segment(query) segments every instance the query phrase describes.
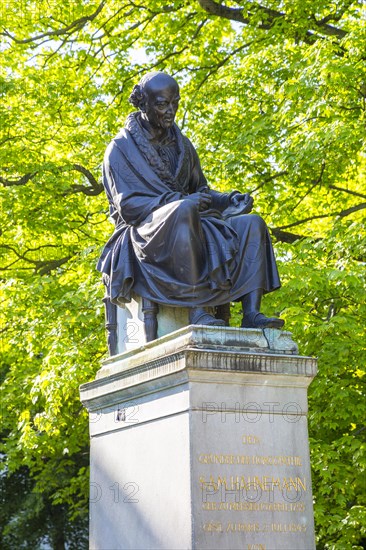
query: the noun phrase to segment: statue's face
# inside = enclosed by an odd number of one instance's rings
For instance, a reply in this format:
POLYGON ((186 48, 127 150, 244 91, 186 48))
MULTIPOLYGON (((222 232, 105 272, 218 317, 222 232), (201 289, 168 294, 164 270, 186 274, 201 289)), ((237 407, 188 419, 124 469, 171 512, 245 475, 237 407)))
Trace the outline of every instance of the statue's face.
POLYGON ((178 107, 180 98, 178 85, 172 77, 160 77, 152 79, 145 88, 145 95, 146 99, 144 111, 144 117, 146 117, 150 125, 155 129, 168 129, 173 125, 178 107))

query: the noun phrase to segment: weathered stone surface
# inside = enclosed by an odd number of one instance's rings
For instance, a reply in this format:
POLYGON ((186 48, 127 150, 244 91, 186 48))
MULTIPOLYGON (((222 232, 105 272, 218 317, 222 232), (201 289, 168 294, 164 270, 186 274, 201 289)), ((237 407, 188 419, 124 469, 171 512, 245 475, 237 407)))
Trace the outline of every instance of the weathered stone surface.
MULTIPOLYGON (((228 346, 252 348, 253 347, 268 348, 274 352, 298 354, 298 348, 291 338, 290 332, 273 329, 245 329, 229 327, 204 327, 207 343, 219 345, 223 344, 228 346)), ((141 297, 134 296, 130 303, 126 304, 124 308, 117 307, 117 354, 135 350, 147 344, 144 329, 141 297)), ((160 305, 157 316, 158 324, 158 339, 172 333, 188 327, 189 323, 189 309, 160 305)))
POLYGON ((284 338, 279 335, 272 339, 274 343, 274 349, 269 347, 268 336, 271 332, 281 332, 274 329, 266 329, 267 337, 261 329, 245 329, 229 327, 214 327, 190 325, 153 341, 104 360, 102 369, 97 373, 97 378, 110 375, 137 366, 146 365, 157 359, 161 365, 162 359, 175 355, 183 350, 206 350, 213 352, 220 350, 230 354, 236 364, 245 358, 246 364, 248 369, 248 352, 252 352, 256 355, 251 359, 252 368, 268 370, 271 360, 268 356, 265 361, 258 356, 258 352, 265 353, 269 356, 281 353, 290 355, 288 359, 284 359, 284 366, 296 365, 295 369, 297 373, 299 366, 303 369, 311 368, 311 364, 315 364, 313 359, 306 358, 305 361, 292 361, 291 356, 294 356, 297 346, 291 339, 291 333, 284 333, 284 338), (290 351, 291 344, 294 351, 290 351), (281 350, 281 346, 286 349, 281 350))
POLYGON ((239 329, 220 329, 219 333, 206 327, 189 327, 134 352, 128 352, 106 361, 96 380, 81 387, 81 399, 90 412, 91 458, 90 548, 94 550, 143 549, 311 550, 315 547, 307 427, 307 388, 316 373, 316 360, 287 353, 273 353, 260 337, 255 343, 239 329))
POLYGON ((296 343, 292 340, 290 332, 276 329, 264 329, 263 331, 264 335, 267 340, 269 348, 274 351, 278 351, 282 353, 287 353, 298 354, 298 347, 296 343))

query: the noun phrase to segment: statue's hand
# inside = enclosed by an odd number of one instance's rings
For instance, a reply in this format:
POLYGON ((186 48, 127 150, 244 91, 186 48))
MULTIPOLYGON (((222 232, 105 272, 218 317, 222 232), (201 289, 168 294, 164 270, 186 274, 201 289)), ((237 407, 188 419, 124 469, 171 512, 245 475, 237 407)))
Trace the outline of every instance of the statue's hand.
POLYGON ((240 209, 240 213, 243 214, 248 214, 253 208, 254 199, 250 196, 249 192, 244 194, 237 194, 232 197, 231 202, 234 206, 240 209))
POLYGON ((200 192, 196 192, 185 197, 185 200, 189 200, 193 202, 198 208, 199 211, 203 211, 208 209, 211 203, 212 198, 210 194, 208 193, 200 192))
POLYGON ((225 220, 231 217, 239 216, 240 215, 247 214, 252 211, 254 199, 247 193, 243 194, 237 193, 231 196, 229 205, 225 209, 222 213, 222 216, 225 220))

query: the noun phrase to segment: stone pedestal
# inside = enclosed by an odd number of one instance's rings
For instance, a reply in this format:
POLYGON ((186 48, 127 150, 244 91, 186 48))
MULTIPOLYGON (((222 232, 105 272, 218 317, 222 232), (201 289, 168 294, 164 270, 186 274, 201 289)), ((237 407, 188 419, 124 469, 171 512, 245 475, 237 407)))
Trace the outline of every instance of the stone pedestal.
POLYGON ((91 442, 90 549, 94 550, 143 549, 311 550, 315 548, 307 426, 307 388, 316 373, 316 359, 296 355, 297 350, 288 333, 281 331, 189 326, 140 348, 108 359, 94 381, 81 386, 81 400, 89 410, 91 442))

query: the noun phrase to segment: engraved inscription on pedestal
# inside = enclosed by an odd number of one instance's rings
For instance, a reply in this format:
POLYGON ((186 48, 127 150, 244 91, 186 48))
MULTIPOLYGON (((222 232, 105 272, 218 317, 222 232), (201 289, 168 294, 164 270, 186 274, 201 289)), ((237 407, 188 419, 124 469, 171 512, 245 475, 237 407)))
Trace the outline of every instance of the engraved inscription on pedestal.
POLYGON ((300 414, 299 407, 296 403, 252 402, 242 407, 238 402, 230 414, 223 406, 215 410, 211 404, 201 411, 201 426, 196 428, 207 435, 201 438, 201 444, 196 446, 193 458, 193 480, 196 499, 196 517, 200 518, 196 532, 197 548, 215 548, 255 550, 260 549, 265 550, 307 548, 313 548, 313 532, 311 483, 308 458, 306 417, 300 414))

